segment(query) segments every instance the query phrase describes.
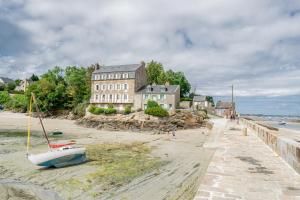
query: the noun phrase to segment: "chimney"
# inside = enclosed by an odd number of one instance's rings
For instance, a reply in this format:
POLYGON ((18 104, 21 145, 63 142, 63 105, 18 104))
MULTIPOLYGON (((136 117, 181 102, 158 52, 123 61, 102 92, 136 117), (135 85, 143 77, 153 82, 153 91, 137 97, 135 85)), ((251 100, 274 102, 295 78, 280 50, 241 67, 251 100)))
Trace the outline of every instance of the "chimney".
POLYGON ((141 61, 140 64, 145 67, 145 62, 143 61, 141 61))
POLYGON ((97 63, 92 66, 94 66, 94 70, 99 70, 101 66, 99 65, 101 64, 97 63))

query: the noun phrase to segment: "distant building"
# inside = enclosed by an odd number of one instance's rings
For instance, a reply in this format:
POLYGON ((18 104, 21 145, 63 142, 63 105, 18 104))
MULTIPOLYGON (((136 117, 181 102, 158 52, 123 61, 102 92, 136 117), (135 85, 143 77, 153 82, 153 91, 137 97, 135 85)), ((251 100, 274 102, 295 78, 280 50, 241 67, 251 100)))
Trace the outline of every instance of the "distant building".
POLYGON ((216 115, 228 118, 230 118, 231 115, 235 107, 235 104, 230 102, 226 102, 218 101, 215 108, 216 115))
POLYGON ((94 104, 100 107, 108 107, 109 103, 119 110, 123 110, 127 104, 133 107, 135 94, 136 92, 147 84, 147 78, 145 64, 143 61, 141 64, 122 65, 106 66, 96 66, 95 70, 92 74, 92 93, 90 103, 94 104))
POLYGON ((25 92, 30 83, 30 81, 26 79, 25 80, 21 80, 20 84, 17 86, 16 86, 15 90, 18 91, 24 91, 25 92))
POLYGON ((14 80, 9 78, 4 77, 0 77, 0 84, 4 84, 5 85, 9 83, 14 82, 14 80))
POLYGON ((211 108, 212 107, 212 103, 207 100, 207 96, 197 95, 195 95, 193 99, 193 108, 196 110, 203 110, 203 109, 207 110, 211 108))
POLYGON ((178 85, 171 85, 168 84, 164 85, 149 85, 138 91, 135 96, 135 102, 134 106, 135 110, 141 109, 143 110, 147 109, 147 102, 150 100, 156 101, 161 107, 165 109, 170 111, 174 110, 179 107, 180 99, 180 86, 178 85))

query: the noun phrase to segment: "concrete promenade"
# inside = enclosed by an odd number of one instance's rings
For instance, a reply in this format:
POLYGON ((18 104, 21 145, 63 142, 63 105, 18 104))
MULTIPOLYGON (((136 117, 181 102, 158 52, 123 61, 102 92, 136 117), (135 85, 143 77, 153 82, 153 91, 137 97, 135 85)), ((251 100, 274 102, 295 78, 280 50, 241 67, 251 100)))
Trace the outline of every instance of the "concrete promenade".
POLYGON ((233 200, 237 199, 256 200, 293 200, 300 199, 300 175, 271 150, 265 143, 252 132, 248 132, 248 136, 243 136, 241 130, 242 126, 224 119, 217 119, 213 121, 215 124, 211 138, 205 145, 206 148, 216 148, 216 152, 213 157, 211 162, 203 179, 194 200, 202 200, 206 199, 219 200, 233 200))

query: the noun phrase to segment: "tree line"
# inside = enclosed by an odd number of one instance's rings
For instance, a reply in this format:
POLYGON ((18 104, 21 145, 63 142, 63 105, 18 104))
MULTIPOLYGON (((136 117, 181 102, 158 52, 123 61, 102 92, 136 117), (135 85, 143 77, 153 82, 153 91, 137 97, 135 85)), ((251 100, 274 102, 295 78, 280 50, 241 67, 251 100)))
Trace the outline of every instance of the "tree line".
MULTIPOLYGON (((36 97, 41 110, 44 112, 51 112, 59 110, 72 110, 74 114, 83 115, 86 107, 89 103, 91 95, 91 78, 95 65, 92 65, 86 68, 82 67, 69 66, 64 68, 57 66, 47 72, 39 77, 33 74, 30 78, 30 84, 24 94, 12 95, 8 95, 8 93, 4 93, 0 94, 0 104, 4 105, 8 108, 20 111, 20 110, 25 111, 28 106, 28 102, 32 92, 34 93, 36 97)), ((175 72, 171 70, 165 71, 163 66, 160 62, 152 61, 147 64, 146 71, 149 84, 156 84, 161 85, 167 82, 171 85, 180 85, 180 89, 181 97, 189 97, 191 86, 183 72, 175 72)), ((15 87, 11 86, 6 91, 10 91, 15 87)), ((16 80, 15 85, 19 84, 21 80, 16 80)))

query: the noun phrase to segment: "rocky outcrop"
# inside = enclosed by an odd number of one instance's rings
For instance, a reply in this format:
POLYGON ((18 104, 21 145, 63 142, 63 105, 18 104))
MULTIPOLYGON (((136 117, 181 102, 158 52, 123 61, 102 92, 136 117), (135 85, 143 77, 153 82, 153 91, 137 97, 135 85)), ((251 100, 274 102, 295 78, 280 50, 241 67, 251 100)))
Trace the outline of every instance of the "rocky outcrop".
POLYGON ((190 129, 202 127, 206 125, 205 116, 200 113, 193 113, 189 111, 181 111, 172 114, 168 117, 161 118, 155 117, 139 112, 133 113, 129 115, 125 115, 119 114, 110 116, 104 115, 94 115, 89 113, 88 115, 81 119, 77 120, 77 124, 82 125, 86 127, 90 127, 100 129, 108 130, 112 131, 117 130, 147 131, 153 131, 159 133, 170 132, 183 129, 190 129))

